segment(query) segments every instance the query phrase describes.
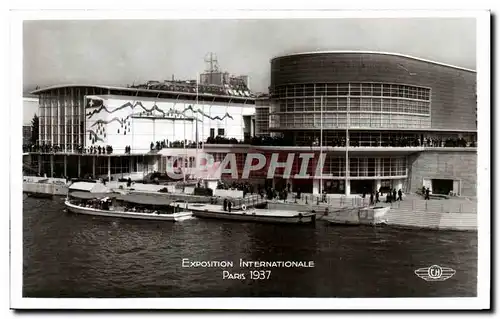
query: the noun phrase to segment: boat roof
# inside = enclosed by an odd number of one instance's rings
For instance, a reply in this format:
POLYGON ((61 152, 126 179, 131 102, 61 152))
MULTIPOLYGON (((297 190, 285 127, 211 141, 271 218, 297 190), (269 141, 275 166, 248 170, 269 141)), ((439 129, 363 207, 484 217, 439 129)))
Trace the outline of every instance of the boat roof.
POLYGON ((94 193, 104 193, 110 190, 105 186, 106 185, 100 183, 84 182, 76 182, 72 184, 71 184, 69 188, 70 191, 84 191, 94 193))
POLYGON ((169 206, 174 200, 160 196, 149 195, 145 194, 128 194, 124 195, 120 195, 116 196, 116 199, 119 200, 135 204, 146 205, 169 206))
POLYGON ((69 194, 71 198, 72 197, 80 199, 102 199, 106 197, 107 197, 111 198, 116 197, 117 194, 107 193, 95 193, 80 191, 74 191, 76 192, 72 192, 69 194))

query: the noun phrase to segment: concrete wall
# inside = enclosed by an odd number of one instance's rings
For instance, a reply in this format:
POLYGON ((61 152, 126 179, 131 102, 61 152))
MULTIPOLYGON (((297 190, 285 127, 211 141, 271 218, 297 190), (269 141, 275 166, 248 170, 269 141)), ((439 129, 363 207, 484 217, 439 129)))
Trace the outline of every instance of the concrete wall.
POLYGON ((407 188, 413 193, 422 188, 423 179, 446 179, 461 180, 461 196, 477 196, 477 153, 470 151, 460 151, 447 150, 443 151, 425 151, 408 157, 408 175, 409 175, 407 188))
POLYGON ((40 194, 59 195, 63 196, 67 194, 68 190, 68 186, 64 184, 42 183, 23 182, 23 192, 29 193, 40 194))

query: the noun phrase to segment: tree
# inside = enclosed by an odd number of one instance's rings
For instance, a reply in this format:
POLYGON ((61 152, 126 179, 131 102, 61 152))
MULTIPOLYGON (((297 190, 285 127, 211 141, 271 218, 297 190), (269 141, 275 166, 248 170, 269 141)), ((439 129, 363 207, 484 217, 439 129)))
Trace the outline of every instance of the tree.
POLYGON ((34 145, 35 145, 39 138, 39 118, 35 113, 34 116, 31 122, 32 129, 31 132, 31 144, 34 145))

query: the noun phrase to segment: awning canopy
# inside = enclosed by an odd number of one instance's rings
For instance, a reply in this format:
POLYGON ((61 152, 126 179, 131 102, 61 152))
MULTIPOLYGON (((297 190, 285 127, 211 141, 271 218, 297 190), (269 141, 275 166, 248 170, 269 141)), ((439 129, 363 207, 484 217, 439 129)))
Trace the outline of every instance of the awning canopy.
POLYGON ((118 200, 135 204, 144 205, 167 206, 169 206, 173 201, 172 199, 166 198, 159 196, 140 194, 128 194, 126 195, 119 195, 115 198, 118 200))
POLYGON ((76 182, 71 185, 70 184, 69 190, 72 191, 84 191, 94 193, 102 193, 109 192, 109 190, 105 185, 101 183, 83 182, 76 182))
POLYGON ((77 191, 69 193, 69 196, 75 198, 80 199, 84 199, 88 200, 93 199, 102 199, 107 197, 112 198, 116 197, 117 194, 105 193, 93 193, 80 191, 77 191))

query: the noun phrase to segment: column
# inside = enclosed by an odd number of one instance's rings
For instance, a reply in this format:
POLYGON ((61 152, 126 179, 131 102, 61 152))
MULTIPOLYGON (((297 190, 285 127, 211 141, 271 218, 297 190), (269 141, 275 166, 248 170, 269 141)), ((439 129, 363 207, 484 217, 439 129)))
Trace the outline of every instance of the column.
POLYGON ((61 139, 62 133, 61 134, 60 115, 60 107, 61 91, 64 90, 64 89, 60 90, 57 90, 56 106, 57 112, 56 111, 57 117, 56 121, 57 125, 57 135, 56 142, 52 144, 54 144, 57 143, 58 147, 61 143, 61 139))
POLYGON ((38 156, 38 173, 41 177, 42 160, 42 156, 40 153, 38 156))
POLYGON ((64 175, 66 178, 67 174, 67 155, 63 155, 64 163, 64 175))
POLYGON ((131 156, 129 156, 129 172, 131 175, 134 170, 133 169, 133 165, 132 160, 133 162, 133 157, 131 156))
POLYGON ((108 181, 111 181, 111 158, 112 157, 108 156, 107 164, 108 168, 108 181))
POLYGON ((77 166, 78 172, 77 170, 78 178, 82 177, 81 176, 81 155, 78 155, 78 168, 77 166))
POLYGON ((54 177, 54 156, 52 153, 50 156, 50 177, 54 177))
POLYGON ((381 176, 381 158, 375 158, 375 176, 381 176))
POLYGON ((74 124, 75 126, 74 119, 75 108, 74 101, 74 89, 72 88, 70 88, 70 98, 69 100, 71 113, 70 118, 70 132, 71 130, 70 141, 67 143, 70 143, 71 147, 71 152, 75 152, 76 151, 74 146, 74 124))
POLYGON ((351 194, 350 189, 350 180, 348 179, 346 179, 345 188, 345 195, 349 195, 351 194))
POLYGON ((95 164, 96 160, 96 157, 94 156, 92 156, 92 172, 93 178, 95 178, 96 162, 95 164))
POLYGON ((313 191, 312 191, 314 195, 316 195, 320 194, 319 190, 320 186, 320 180, 318 179, 313 179, 313 191))
MULTIPOLYGON (((159 161, 161 158, 161 156, 156 156, 156 154, 153 158, 153 162, 152 167, 153 165, 153 171, 159 171, 159 161)), ((190 164, 189 159, 189 157, 188 156, 186 162, 188 162, 188 166, 190 164)))

